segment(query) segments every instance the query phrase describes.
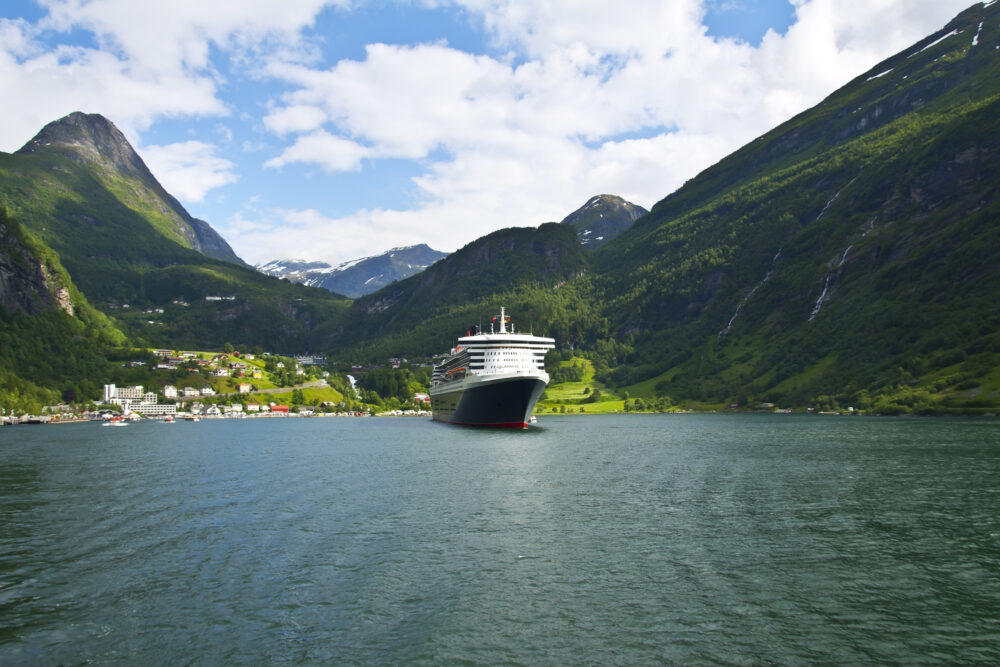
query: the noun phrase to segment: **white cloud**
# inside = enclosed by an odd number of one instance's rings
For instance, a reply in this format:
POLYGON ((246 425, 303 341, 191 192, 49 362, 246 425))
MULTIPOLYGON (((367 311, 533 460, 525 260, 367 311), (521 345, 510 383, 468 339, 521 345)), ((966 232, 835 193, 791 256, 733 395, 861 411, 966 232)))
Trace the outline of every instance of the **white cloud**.
POLYGON ((43 0, 49 14, 43 24, 46 28, 63 31, 82 29, 94 32, 104 50, 119 52, 128 60, 151 70, 184 70, 193 71, 211 69, 210 55, 212 46, 237 53, 253 52, 263 46, 301 53, 300 31, 313 23, 319 11, 329 5, 347 5, 346 0, 297 0, 293 2, 276 3, 271 0, 173 0, 169 2, 137 2, 133 0, 43 0))
POLYGON ((300 133, 314 131, 321 127, 328 118, 323 110, 315 106, 307 105, 294 105, 278 109, 267 116, 263 120, 267 129, 279 135, 284 135, 291 132, 300 133))
POLYGON ((236 182, 238 178, 234 171, 236 165, 227 159, 217 156, 215 146, 194 140, 159 146, 146 146, 141 152, 143 158, 156 178, 167 191, 182 200, 189 202, 200 202, 211 189, 236 182))
POLYGON ((225 112, 225 105, 216 97, 214 83, 203 77, 189 77, 166 73, 157 74, 142 71, 108 53, 89 49, 63 47, 22 60, 5 51, 0 44, 0 89, 5 100, 18 100, 19 104, 6 104, 0 129, 0 150, 13 151, 28 141, 44 124, 74 111, 102 114, 110 118, 134 143, 140 129, 146 128, 157 117, 176 115, 217 115, 225 112))
POLYGON ((296 162, 317 164, 329 171, 350 171, 358 168, 362 159, 369 155, 369 150, 360 144, 332 135, 324 131, 319 131, 298 138, 293 145, 286 149, 280 156, 271 159, 264 163, 266 167, 279 168, 287 164, 296 162))

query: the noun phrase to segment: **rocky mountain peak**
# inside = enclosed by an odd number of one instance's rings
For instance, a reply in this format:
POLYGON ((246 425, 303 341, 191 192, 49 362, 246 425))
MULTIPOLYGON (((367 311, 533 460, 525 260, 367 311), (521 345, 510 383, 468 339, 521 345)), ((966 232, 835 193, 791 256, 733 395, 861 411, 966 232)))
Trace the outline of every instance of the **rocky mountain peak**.
POLYGON ((616 195, 603 194, 592 197, 581 207, 562 220, 562 224, 569 224, 576 229, 581 242, 589 248, 599 247, 628 228, 640 217, 649 213, 646 209, 631 203, 616 195))
POLYGON ((121 131, 103 115, 74 112, 48 124, 32 139, 15 153, 21 155, 55 155, 74 162, 106 179, 127 178, 138 182, 131 192, 147 206, 157 209, 164 214, 166 229, 161 229, 167 236, 207 256, 243 265, 242 261, 223 238, 206 222, 192 217, 174 196, 166 191, 153 175, 121 131))
POLYGON ((87 114, 80 112, 74 112, 48 124, 32 139, 16 153, 23 154, 34 154, 49 151, 55 151, 72 159, 109 162, 114 168, 129 175, 145 179, 153 178, 145 164, 122 133, 110 120, 99 114, 87 114))

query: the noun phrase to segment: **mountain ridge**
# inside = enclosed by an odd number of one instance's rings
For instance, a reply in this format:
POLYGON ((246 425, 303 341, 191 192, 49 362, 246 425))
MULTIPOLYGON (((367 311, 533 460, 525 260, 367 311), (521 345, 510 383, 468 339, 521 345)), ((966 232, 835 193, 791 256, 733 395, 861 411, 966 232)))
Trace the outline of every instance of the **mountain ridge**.
POLYGON ((378 255, 350 260, 334 266, 322 261, 291 260, 275 260, 255 265, 255 269, 269 275, 289 280, 298 283, 321 288, 352 298, 357 298, 373 292, 382 287, 420 272, 448 254, 430 248, 426 243, 412 246, 396 247, 378 255))

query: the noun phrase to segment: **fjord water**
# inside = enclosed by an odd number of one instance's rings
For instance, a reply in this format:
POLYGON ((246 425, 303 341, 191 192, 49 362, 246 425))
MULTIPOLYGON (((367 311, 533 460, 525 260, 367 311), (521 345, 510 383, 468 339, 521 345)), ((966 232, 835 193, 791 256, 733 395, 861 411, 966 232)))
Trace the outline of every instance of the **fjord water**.
POLYGON ((468 430, 414 418, 243 420, 135 424, 121 430, 94 425, 24 426, 0 429, 0 663, 230 664, 235 663, 524 663, 881 663, 1000 662, 1000 421, 984 420, 728 415, 545 417, 526 431, 468 430))

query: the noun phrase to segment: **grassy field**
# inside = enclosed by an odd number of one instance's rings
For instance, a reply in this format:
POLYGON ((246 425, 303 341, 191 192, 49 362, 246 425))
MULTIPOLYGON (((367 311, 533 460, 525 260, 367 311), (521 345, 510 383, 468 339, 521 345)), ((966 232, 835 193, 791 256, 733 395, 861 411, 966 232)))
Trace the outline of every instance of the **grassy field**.
POLYGON ((560 367, 567 367, 573 364, 582 364, 584 368, 583 379, 580 381, 551 384, 544 392, 542 398, 536 406, 535 413, 539 415, 557 413, 564 414, 605 414, 623 411, 624 401, 616 395, 608 393, 605 387, 594 379, 594 371, 592 363, 588 359, 574 358, 573 360, 560 362, 560 367), (595 402, 592 397, 599 391, 599 398, 595 402))
MULTIPOLYGON (((323 387, 321 388, 305 388, 301 389, 304 400, 303 405, 315 405, 324 402, 329 402, 338 403, 344 400, 343 395, 338 391, 330 387, 323 387)), ((259 394, 253 393, 247 395, 252 399, 262 402, 281 404, 288 404, 292 403, 292 391, 290 388, 288 392, 259 394)))

